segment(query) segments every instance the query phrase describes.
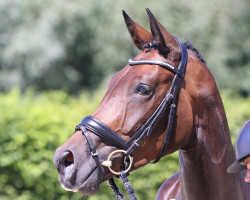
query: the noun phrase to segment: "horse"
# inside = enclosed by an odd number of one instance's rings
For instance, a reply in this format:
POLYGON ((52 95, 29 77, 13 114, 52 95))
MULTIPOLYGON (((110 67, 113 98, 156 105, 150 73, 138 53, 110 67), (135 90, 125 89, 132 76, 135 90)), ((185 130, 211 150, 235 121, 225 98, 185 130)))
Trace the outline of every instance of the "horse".
POLYGON ((123 11, 124 19, 133 42, 141 52, 134 58, 129 60, 129 64, 113 76, 108 84, 108 89, 99 105, 92 115, 84 118, 76 128, 74 134, 61 146, 55 151, 53 162, 58 171, 60 184, 64 189, 90 196, 96 193, 101 183, 111 179, 116 175, 123 177, 131 171, 139 168, 151 162, 156 162, 163 156, 179 151, 180 171, 175 174, 162 185, 156 197, 157 200, 167 199, 190 200, 245 200, 250 198, 250 192, 241 176, 227 173, 226 168, 236 159, 232 145, 227 121, 223 105, 215 80, 198 51, 191 45, 181 43, 173 36, 158 22, 149 9, 147 9, 151 32, 148 31, 134 21, 123 11))

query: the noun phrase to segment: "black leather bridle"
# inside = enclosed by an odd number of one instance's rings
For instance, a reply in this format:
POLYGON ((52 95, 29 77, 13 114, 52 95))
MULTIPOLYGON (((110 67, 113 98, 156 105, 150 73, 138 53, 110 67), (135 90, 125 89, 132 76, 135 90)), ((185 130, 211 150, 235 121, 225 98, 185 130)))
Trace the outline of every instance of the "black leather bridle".
MULTIPOLYGON (((114 146, 125 151, 124 156, 125 158, 130 155, 131 155, 135 148, 139 146, 145 137, 150 135, 154 127, 161 117, 166 110, 169 109, 169 113, 166 132, 162 147, 160 152, 157 157, 152 163, 158 162, 161 158, 169 142, 172 130, 174 117, 176 112, 177 104, 177 100, 180 89, 180 85, 181 81, 185 74, 188 55, 185 45, 179 42, 181 49, 181 60, 177 68, 170 64, 164 61, 156 60, 139 60, 129 59, 129 66, 148 64, 146 65, 158 65, 174 73, 175 74, 170 87, 169 91, 168 91, 158 107, 145 123, 136 132, 128 141, 126 141, 107 126, 97 119, 92 116, 87 116, 81 120, 80 124, 76 125, 76 131, 81 130, 87 141, 89 145, 92 156, 96 163, 99 175, 100 182, 102 182, 103 175, 102 174, 102 170, 97 151, 92 141, 87 132, 87 130, 104 139, 110 142, 114 146)), ((127 188, 128 192, 131 199, 136 199, 134 195, 132 194, 133 192, 132 188, 127 188)), ((116 195, 118 199, 123 199, 122 195, 119 192, 118 188, 117 188, 116 195)), ((120 174, 121 178, 124 180, 126 179, 126 175, 122 170, 120 174)), ((110 180, 111 187, 116 187, 115 185, 112 186, 113 179, 110 180)), ((124 183, 125 187, 130 184, 127 180, 128 184, 124 183)))

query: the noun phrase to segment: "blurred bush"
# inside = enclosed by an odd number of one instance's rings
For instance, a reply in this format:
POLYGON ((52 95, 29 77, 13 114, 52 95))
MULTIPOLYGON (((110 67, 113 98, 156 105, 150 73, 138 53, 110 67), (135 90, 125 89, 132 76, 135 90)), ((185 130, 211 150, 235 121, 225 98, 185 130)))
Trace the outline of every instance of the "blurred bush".
MULTIPOLYGON (((104 93, 100 92, 91 95, 85 92, 76 97, 72 97, 61 91, 54 91, 39 93, 29 90, 22 96, 19 90, 14 89, 6 94, 0 93, 0 111, 1 109, 0 121, 0 200, 29 200, 33 199, 40 200, 45 200, 90 199, 95 200, 99 199, 106 200, 115 199, 114 195, 109 187, 107 183, 103 183, 97 195, 88 198, 76 193, 65 191, 61 188, 57 179, 57 170, 53 167, 52 159, 55 149, 62 144, 73 134, 75 125, 85 116, 91 114, 98 105, 104 93)), ((163 181, 178 170, 178 154, 175 153, 164 158, 157 165, 148 165, 132 173, 129 178, 139 199, 154 199, 157 191, 163 181)), ((233 139, 235 142, 235 137, 238 132, 245 121, 250 118, 249 108, 250 99, 244 98, 230 94, 230 92, 223 92, 223 98, 233 139)), ((120 188, 124 187, 119 183, 120 188)))
POLYGON ((0 149, 1 154, 0 159, 0 200, 21 199, 66 199, 73 198, 76 194, 64 192, 58 184, 57 177, 57 172, 52 164, 52 159, 55 149, 64 142, 68 137, 74 133, 74 126, 80 121, 81 117, 90 113, 97 105, 100 99, 96 98, 90 99, 87 94, 83 93, 79 98, 72 98, 65 93, 60 91, 47 92, 42 94, 36 94, 32 91, 28 91, 25 95, 20 95, 19 90, 13 90, 6 95, 0 94, 0 108, 1 112, 0 119, 0 149))

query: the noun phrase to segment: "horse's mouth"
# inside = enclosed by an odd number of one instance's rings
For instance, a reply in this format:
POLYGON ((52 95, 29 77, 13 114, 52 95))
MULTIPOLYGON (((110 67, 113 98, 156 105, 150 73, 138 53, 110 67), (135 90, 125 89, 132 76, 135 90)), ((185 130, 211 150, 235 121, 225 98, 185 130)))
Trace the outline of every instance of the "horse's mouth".
POLYGON ((87 185, 85 184, 89 182, 89 180, 94 172, 97 172, 97 167, 95 167, 84 180, 79 183, 76 189, 75 191, 74 189, 74 192, 78 192, 83 188, 85 187, 83 186, 87 185))
MULTIPOLYGON (((73 185, 72 181, 73 183, 72 179, 64 179, 66 178, 62 176, 64 175, 59 175, 59 181, 61 185, 65 190, 75 192, 81 193, 85 195, 92 195, 96 193, 98 189, 100 184, 97 167, 96 167, 92 169, 92 171, 82 178, 79 178, 79 175, 77 175, 77 179, 73 185)), ((78 174, 77 172, 76 174, 78 174)))
MULTIPOLYGON (((66 190, 74 192, 80 192, 81 194, 81 190, 85 190, 85 185, 90 184, 88 183, 93 181, 89 179, 91 179, 92 178, 96 180, 96 178, 97 177, 92 177, 92 175, 96 173, 97 174, 98 174, 97 169, 97 167, 95 167, 87 176, 81 179, 82 180, 75 184, 74 184, 73 188, 72 186, 68 186, 68 184, 63 183, 65 182, 60 181, 62 187, 66 190)), ((100 180, 98 179, 97 179, 98 182, 100 180)), ((96 188, 91 188, 94 189, 96 188)))

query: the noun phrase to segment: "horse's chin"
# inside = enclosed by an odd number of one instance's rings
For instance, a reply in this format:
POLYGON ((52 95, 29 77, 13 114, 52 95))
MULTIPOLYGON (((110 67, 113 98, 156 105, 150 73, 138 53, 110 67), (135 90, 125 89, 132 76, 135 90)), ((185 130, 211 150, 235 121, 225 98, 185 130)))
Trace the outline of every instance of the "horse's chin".
POLYGON ((97 168, 94 168, 90 173, 82 172, 76 172, 77 176, 72 177, 68 179, 64 176, 59 174, 59 181, 62 187, 63 188, 68 191, 76 192, 89 196, 91 196, 97 193, 98 190, 100 185, 99 176, 97 168), (78 178, 74 181, 71 180, 75 177, 77 177, 78 178))

